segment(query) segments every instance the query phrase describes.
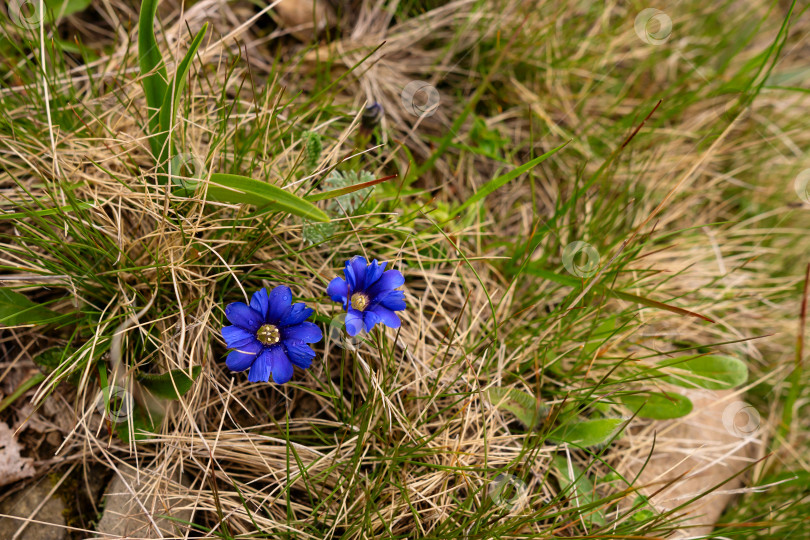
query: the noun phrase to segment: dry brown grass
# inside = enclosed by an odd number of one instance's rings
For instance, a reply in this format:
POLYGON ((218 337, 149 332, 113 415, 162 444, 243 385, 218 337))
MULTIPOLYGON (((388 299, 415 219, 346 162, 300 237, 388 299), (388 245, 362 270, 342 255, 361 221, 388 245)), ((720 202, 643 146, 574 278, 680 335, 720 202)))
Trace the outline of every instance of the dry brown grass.
MULTIPOLYGON (((406 224, 382 210, 352 217, 339 241, 305 248, 297 220, 273 220, 260 229, 238 206, 187 204, 180 213, 171 195, 154 181, 146 137, 139 126, 145 102, 131 51, 134 7, 116 0, 97 5, 95 15, 71 19, 69 25, 88 39, 112 45, 112 52, 57 82, 80 88, 76 111, 99 111, 89 128, 98 138, 56 129, 56 157, 47 138, 0 136, 2 207, 27 198, 20 186, 44 198, 47 178, 70 179, 76 198, 96 203, 80 219, 123 255, 99 261, 99 276, 42 275, 42 269, 60 264, 53 251, 32 244, 30 257, 3 250, 0 264, 15 270, 2 276, 4 286, 24 285, 35 298, 62 297, 52 308, 65 311, 83 304, 103 314, 88 341, 104 345, 120 335, 123 370, 116 381, 127 387, 136 367, 155 370, 204 368, 192 391, 169 407, 159 433, 137 444, 121 442, 97 411, 98 377, 84 354, 69 360, 81 374, 77 385, 61 384, 49 398, 54 375, 30 397, 36 403, 55 399, 70 428, 42 410, 14 417, 18 425, 40 418, 65 437, 52 457, 40 452, 39 471, 64 471, 65 464, 80 463, 86 477, 105 469, 142 477, 137 499, 156 493, 163 508, 190 508, 212 536, 265 534, 301 538, 431 537, 468 496, 482 507, 493 472, 521 460, 526 436, 483 395, 489 385, 510 385, 532 392, 544 385, 541 397, 549 408, 563 404, 558 392, 587 389, 613 368, 615 358, 661 344, 627 330, 614 337, 581 380, 515 380, 516 367, 542 357, 568 366, 580 331, 602 311, 569 323, 546 318, 570 292, 535 277, 512 283, 499 262, 510 250, 495 241, 527 234, 608 158, 598 141, 612 150, 628 133, 614 127, 621 118, 645 116, 648 105, 690 69, 690 59, 677 51, 641 75, 655 49, 641 46, 631 26, 635 10, 610 3, 594 27, 584 28, 583 6, 559 3, 455 1, 402 23, 391 24, 390 4, 363 3, 344 17, 339 38, 304 51, 281 31, 254 25, 257 11, 248 4, 203 0, 184 10, 175 2, 162 2, 161 13, 168 48, 175 57, 205 20, 215 29, 197 61, 207 73, 192 86, 189 114, 179 128, 187 151, 207 158, 208 170, 230 165, 234 149, 218 147, 244 126, 267 126, 268 131, 298 121, 273 111, 293 95, 300 104, 316 89, 315 74, 336 79, 386 42, 346 78, 332 97, 334 110, 355 111, 372 100, 384 104, 383 147, 370 164, 377 176, 410 169, 403 146, 422 162, 467 104, 457 96, 471 94, 501 52, 508 67, 495 73, 478 111, 517 151, 507 162, 519 163, 571 138, 570 147, 539 167, 533 182, 513 182, 488 197, 486 213, 466 222, 443 223, 439 233, 428 207, 406 224), (221 283, 230 283, 226 301, 243 300, 236 284, 251 276, 250 287, 289 283, 294 293, 329 318, 338 312, 322 291, 346 258, 358 250, 368 257, 392 261, 408 276, 402 331, 386 331, 386 354, 366 345, 353 356, 330 340, 320 345, 314 366, 285 386, 247 384, 243 374, 230 374, 223 363, 221 283), (414 78, 438 85, 442 102, 435 115, 418 122, 400 104, 401 88, 414 78), (222 125, 219 93, 246 105, 222 125), (86 295, 95 278, 111 284, 115 294, 86 295), (364 425, 347 424, 345 411, 365 406, 364 425), (265 102, 254 102, 251 86, 275 86, 265 102), (273 60, 280 38, 287 67, 279 74, 273 60), (136 358, 142 340, 151 340, 154 353, 136 358), (542 299, 518 312, 521 299, 537 295, 542 299), (503 341, 486 339, 497 320, 503 341), (404 446, 413 456, 406 461, 391 460, 404 446), (581 29, 582 41, 573 41, 567 24, 581 29), (107 88, 100 97, 92 92, 89 79, 107 88), (507 52, 480 46, 498 39, 507 52), (229 56, 243 52, 230 75, 229 56), (146 298, 155 303, 138 318, 146 298), (625 92, 610 91, 626 79, 625 92)), ((788 180, 808 164, 805 153, 810 137, 801 122, 809 97, 766 90, 729 130, 717 129, 729 96, 708 96, 667 115, 667 123, 649 125, 537 251, 559 266, 558 246, 580 239, 604 246, 603 262, 652 214, 639 239, 697 226, 702 228, 651 242, 626 270, 627 283, 646 275, 631 292, 655 296, 715 318, 717 325, 692 324, 674 315, 641 310, 637 323, 661 323, 698 345, 731 342, 723 350, 747 358, 754 382, 782 391, 792 357, 800 271, 789 266, 806 254, 807 214, 799 215, 788 180), (601 228, 599 218, 611 214, 599 200, 624 207, 620 194, 644 192, 629 204, 624 228, 601 228)), ((741 457, 733 443, 719 448, 667 437, 672 425, 636 419, 628 436, 607 449, 604 460, 628 471, 656 439, 659 459, 686 453, 743 466, 761 458, 782 412, 776 407, 762 412, 756 455, 741 457)), ((452 147, 416 185, 446 204, 465 199, 507 165, 452 147)), ((44 335, 37 327, 4 330, 0 376, 6 390, 16 387, 38 349, 67 343, 65 334, 44 335)), ((254 152, 239 173, 281 183, 301 160, 302 142, 294 137, 254 152)), ((358 118, 328 116, 326 110, 306 118, 326 138, 320 173, 351 154, 358 118)), ((557 487, 545 479, 558 446, 547 444, 525 464, 533 505, 555 498, 557 487)), ((588 527, 565 513, 561 519, 530 520, 513 537, 569 537, 588 527)), ((803 68, 807 14, 797 20, 777 73, 789 74, 803 68)), ((680 52, 702 37, 699 11, 677 12, 680 52)), ((773 13, 757 40, 732 60, 738 66, 770 44, 780 19, 773 13)), ((799 458, 803 436, 782 447, 785 462, 799 458)), ((604 313, 625 313, 636 308, 614 300, 603 305, 604 313)), ((3 222, 4 244, 13 245, 19 224, 3 222)), ((563 456, 583 466, 589 462, 584 454, 563 448, 563 456)), ((729 16, 745 18, 766 8, 764 1, 729 16)), ((402 207, 411 211, 422 197, 407 194, 402 207)), ((684 91, 715 83, 695 76, 684 91)), ((457 138, 465 141, 473 125, 463 123, 457 138)), ((163 533, 189 538, 189 528, 163 533)), ((14 119, 30 114, 20 108, 7 113, 14 119)), ((62 234, 65 244, 83 240, 62 234)), ((11 84, 3 93, 25 91, 11 84)))

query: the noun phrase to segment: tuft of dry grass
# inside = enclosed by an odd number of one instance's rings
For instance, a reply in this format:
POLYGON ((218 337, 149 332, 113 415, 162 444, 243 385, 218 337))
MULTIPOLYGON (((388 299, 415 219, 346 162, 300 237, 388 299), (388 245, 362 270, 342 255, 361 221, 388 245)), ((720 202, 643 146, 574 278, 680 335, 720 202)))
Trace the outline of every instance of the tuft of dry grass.
MULTIPOLYGON (((337 232, 323 244, 304 242, 301 220, 277 214, 254 215, 253 209, 181 196, 157 182, 146 136, 145 102, 133 49, 137 7, 116 1, 100 4, 60 25, 99 54, 88 62, 66 53, 46 70, 55 97, 50 120, 44 116, 31 62, 3 77, 0 141, 0 204, 4 212, 88 202, 88 208, 0 222, 1 283, 74 318, 56 326, 7 328, 0 337, 0 381, 9 395, 43 349, 75 347, 28 398, 39 408, 24 415, 8 410, 19 426, 38 418, 53 424, 64 440, 38 453, 37 470, 66 472, 66 465, 81 464, 83 486, 103 469, 139 482, 132 499, 159 502, 145 516, 192 510, 192 524, 162 525, 164 537, 278 538, 532 538, 688 534, 694 507, 660 515, 657 475, 631 480, 648 455, 667 464, 688 455, 706 468, 718 463, 739 474, 752 493, 771 468, 807 471, 806 420, 799 414, 774 459, 762 462, 782 416, 781 400, 793 360, 809 203, 796 198, 790 180, 807 165, 806 93, 803 75, 808 18, 796 12, 768 81, 751 106, 737 110, 738 78, 757 77, 748 64, 773 45, 785 14, 767 2, 708 4, 684 2, 668 10, 677 30, 666 46, 645 45, 632 29, 638 5, 458 0, 404 18, 396 2, 360 2, 345 10, 340 26, 316 43, 297 43, 266 17, 271 5, 203 0, 190 6, 171 1, 161 3, 159 43, 176 60, 205 21, 214 29, 197 57, 176 129, 180 147, 200 160, 202 173, 233 172, 259 178, 301 194, 317 188, 327 171, 358 166, 376 176, 399 175, 376 190, 359 212, 337 218, 337 232), (633 418, 615 397, 622 392, 665 388, 645 371, 670 353, 717 350, 746 359, 750 382, 722 399, 754 401, 763 421, 753 441, 719 441, 716 416, 686 442, 671 434, 695 417, 666 422, 633 418), (224 367, 223 308, 260 287, 282 284, 314 308, 327 336, 312 367, 285 386, 250 384, 224 367), (346 258, 357 253, 393 264, 407 276, 402 329, 378 331, 348 348, 329 325, 339 311, 323 292, 346 258), (124 439, 100 406, 100 371, 143 403, 136 374, 199 367, 203 369, 188 394, 163 404, 159 428, 136 439, 136 418, 128 416, 124 439), (712 325, 599 294, 586 280, 570 288, 518 267, 563 271, 562 248, 578 239, 594 245, 606 270, 601 284, 704 314, 716 321, 712 325), (556 421, 593 414, 628 419, 626 434, 603 447, 583 449, 547 437, 556 421), (494 192, 475 210, 453 219, 451 210, 491 179, 570 139, 570 144, 530 173, 494 192), (536 396, 546 416, 537 430, 526 430, 487 397, 489 387, 517 388, 536 396), (429 82, 441 98, 434 115, 416 118, 402 104, 401 91, 412 79, 429 82), (527 487, 526 503, 516 510, 495 505, 490 487, 499 474, 515 474, 527 487), (377 144, 356 148, 361 107, 376 100, 386 109, 377 144), (594 490, 572 489, 553 462, 556 456, 585 473, 594 490), (324 149, 313 171, 303 166, 305 132, 320 134, 324 149), (618 330, 590 351, 593 328, 612 317, 618 330), (661 98, 664 102, 619 155, 612 156, 661 98), (760 28, 733 48, 734 24, 746 29, 761 20, 760 28), (655 513, 640 517, 637 489, 648 496, 655 513), (722 32, 710 26, 720 13, 730 21, 722 32), (631 481, 620 487, 605 479, 613 472, 631 481), (58 414, 47 414, 46 402, 61 404, 58 414)), ((95 516, 84 516, 69 534, 89 537, 95 516)), ((149 538, 160 525, 146 518, 138 534, 149 538)), ((668 497, 684 503, 676 480, 668 497)))

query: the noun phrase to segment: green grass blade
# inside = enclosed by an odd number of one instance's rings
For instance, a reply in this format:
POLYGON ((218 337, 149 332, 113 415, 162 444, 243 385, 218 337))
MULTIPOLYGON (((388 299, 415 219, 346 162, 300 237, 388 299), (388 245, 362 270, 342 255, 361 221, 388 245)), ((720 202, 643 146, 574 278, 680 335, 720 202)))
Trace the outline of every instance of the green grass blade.
POLYGON ((530 161, 520 166, 505 174, 491 180, 478 189, 474 195, 450 213, 449 218, 454 217, 470 206, 478 202, 510 181, 514 179, 538 165, 557 152, 566 146, 571 141, 567 141, 561 145, 530 161))
POLYGON ((94 206, 94 203, 86 202, 80 202, 75 209, 73 206, 66 206, 55 208, 51 208, 36 210, 29 210, 20 212, 0 213, 0 220, 7 219, 14 219, 32 216, 48 216, 71 211, 78 209, 86 209, 94 206))
POLYGON ((250 204, 263 210, 282 211, 315 221, 326 222, 330 221, 329 217, 310 202, 273 185, 243 176, 219 173, 213 173, 207 190, 208 200, 227 203, 250 204))
POLYGON ((193 39, 186 54, 178 66, 173 80, 164 95, 159 114, 159 131, 165 134, 161 146, 161 158, 157 161, 162 164, 167 158, 172 157, 171 146, 171 140, 168 146, 165 144, 165 140, 168 136, 171 125, 179 106, 179 102, 185 85, 187 76, 193 59, 196 54, 207 31, 208 23, 205 23, 193 39))
MULTIPOLYGON (((636 295, 620 291, 598 284, 597 283, 591 290, 626 301, 672 312, 680 315, 684 315, 699 318, 714 323, 714 320, 706 316, 688 310, 636 295)), ((580 287, 582 283, 580 279, 569 276, 562 275, 532 266, 530 266, 525 269, 527 273, 552 281, 561 285, 572 287, 580 287)))

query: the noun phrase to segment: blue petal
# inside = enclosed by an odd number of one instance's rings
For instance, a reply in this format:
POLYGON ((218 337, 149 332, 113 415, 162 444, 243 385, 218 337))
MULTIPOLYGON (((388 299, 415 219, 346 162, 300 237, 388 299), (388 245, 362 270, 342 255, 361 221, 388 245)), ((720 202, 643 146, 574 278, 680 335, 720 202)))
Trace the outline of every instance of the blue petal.
POLYGON ((285 313, 281 318, 279 326, 282 327, 297 325, 309 318, 309 316, 315 311, 311 308, 307 308, 304 303, 296 303, 289 307, 285 313))
POLYGON ((289 339, 282 342, 285 348, 289 359, 292 363, 304 369, 309 368, 316 353, 303 341, 296 339, 289 339))
POLYGON ((344 269, 344 275, 348 286, 349 292, 356 290, 356 277, 354 273, 353 269, 351 265, 351 260, 345 262, 344 269))
POLYGON ((248 380, 251 382, 268 382, 270 377, 271 369, 271 351, 276 348, 281 348, 279 347, 270 347, 264 349, 262 353, 257 357, 250 369, 248 380))
POLYGON ((369 296, 373 297, 387 291, 395 289, 403 285, 405 280, 403 275, 397 270, 389 270, 384 272, 377 282, 368 289, 369 296))
POLYGON ((373 304, 377 305, 381 305, 393 311, 400 311, 406 309, 406 304, 404 300, 404 292, 400 290, 394 290, 380 295, 374 298, 373 304))
POLYGON ((363 318, 365 326, 366 332, 370 332, 377 323, 380 322, 380 317, 374 312, 369 310, 364 312, 363 318))
POLYGON ((379 263, 375 258, 368 266, 365 273, 365 288, 367 289, 371 287, 382 275, 386 266, 387 262, 379 263))
POLYGON ((274 346, 269 349, 270 359, 270 364, 274 383, 283 384, 289 381, 293 374, 293 367, 282 346, 274 346))
POLYGON ((355 309, 350 308, 347 314, 344 322, 347 333, 351 336, 355 336, 363 330, 363 313, 355 309))
POLYGON ((285 311, 290 307, 292 300, 292 296, 290 288, 285 285, 281 285, 274 288, 269 294, 269 306, 266 318, 266 322, 270 324, 278 324, 285 311))
POLYGON ((245 370, 253 364, 257 357, 257 353, 262 349, 260 342, 254 342, 260 346, 257 348, 253 346, 240 350, 235 350, 230 353, 229 354, 226 360, 226 366, 232 371, 237 372, 245 370))
POLYGON ((262 288, 255 292, 252 296, 250 303, 250 307, 260 314, 262 318, 262 320, 266 319, 268 309, 269 305, 269 298, 266 290, 263 286, 262 288))
POLYGON ((233 324, 255 333, 264 321, 262 316, 256 311, 242 302, 235 302, 228 305, 225 309, 225 314, 229 321, 233 324))
POLYGON ((335 277, 329 284, 327 288, 327 293, 333 301, 343 303, 345 307, 349 294, 349 290, 348 283, 343 279, 339 277, 335 277))
POLYGON ((322 338, 322 333, 320 328, 312 322, 305 321, 297 325, 285 327, 282 329, 281 336, 283 340, 294 339, 299 339, 307 343, 314 343, 320 341, 322 338))
POLYGON ((380 305, 370 308, 370 311, 374 312, 379 318, 381 322, 390 328, 399 328, 401 324, 399 317, 392 311, 380 305))
POLYGON ((352 289, 352 291, 365 290, 365 276, 367 267, 367 263, 366 259, 360 256, 355 256, 347 263, 352 268, 355 281, 355 285, 352 289))
POLYGON ((238 348, 242 345, 245 345, 256 340, 255 334, 244 329, 238 326, 232 325, 234 326, 226 326, 222 328, 221 333, 225 341, 228 348, 238 348))

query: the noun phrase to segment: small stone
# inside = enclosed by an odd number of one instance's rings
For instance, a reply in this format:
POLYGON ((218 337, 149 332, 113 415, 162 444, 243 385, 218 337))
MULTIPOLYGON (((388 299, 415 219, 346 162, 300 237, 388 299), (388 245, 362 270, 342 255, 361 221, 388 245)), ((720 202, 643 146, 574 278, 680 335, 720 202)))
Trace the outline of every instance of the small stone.
POLYGON ((57 431, 50 431, 46 436, 46 442, 52 446, 56 447, 60 446, 64 439, 61 433, 57 431))
POLYGON ((0 517, 0 539, 12 539, 22 527, 22 532, 17 536, 17 540, 65 540, 67 533, 64 514, 65 506, 60 497, 55 493, 49 497, 50 490, 54 487, 49 479, 43 478, 36 483, 26 487, 0 503, 0 514, 21 518, 0 517), (46 500, 45 504, 34 514, 39 505, 46 500))
POLYGON ((330 4, 323 0, 283 0, 274 6, 283 27, 290 29, 292 34, 301 41, 306 42, 310 41, 328 26, 333 26, 336 20, 336 16, 330 4), (311 27, 315 21, 316 29, 311 27))
POLYGON ((178 482, 170 482, 164 478, 156 479, 147 471, 140 471, 138 484, 134 471, 121 471, 125 478, 126 484, 117 472, 106 489, 103 515, 96 528, 99 533, 115 537, 158 538, 167 537, 183 537, 188 527, 182 522, 190 522, 192 517, 191 508, 185 508, 179 497, 171 494, 178 492, 178 482), (160 535, 155 530, 155 525, 160 529, 160 535), (172 516, 172 520, 161 516, 172 516), (154 483, 159 482, 156 491, 154 483))

